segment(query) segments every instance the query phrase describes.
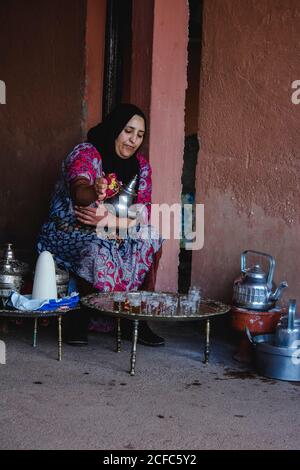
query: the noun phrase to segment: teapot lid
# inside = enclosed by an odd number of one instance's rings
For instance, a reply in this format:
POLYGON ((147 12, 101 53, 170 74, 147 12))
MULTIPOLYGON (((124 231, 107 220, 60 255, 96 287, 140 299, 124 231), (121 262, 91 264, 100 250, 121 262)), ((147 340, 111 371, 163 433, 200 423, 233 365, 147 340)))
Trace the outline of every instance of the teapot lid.
POLYGON ((249 277, 254 279, 258 279, 265 280, 266 276, 266 274, 262 269, 260 265, 255 265, 253 266, 248 268, 245 272, 248 278, 249 277))

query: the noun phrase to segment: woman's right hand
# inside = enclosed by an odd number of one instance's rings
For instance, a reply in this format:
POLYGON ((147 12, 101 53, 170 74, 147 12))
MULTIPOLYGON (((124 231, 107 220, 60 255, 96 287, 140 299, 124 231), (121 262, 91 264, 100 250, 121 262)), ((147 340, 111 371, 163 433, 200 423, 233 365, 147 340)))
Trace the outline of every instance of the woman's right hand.
POLYGON ((108 187, 108 183, 106 179, 107 178, 101 177, 100 178, 96 178, 94 185, 95 191, 97 195, 99 201, 103 201, 106 197, 106 192, 108 187))

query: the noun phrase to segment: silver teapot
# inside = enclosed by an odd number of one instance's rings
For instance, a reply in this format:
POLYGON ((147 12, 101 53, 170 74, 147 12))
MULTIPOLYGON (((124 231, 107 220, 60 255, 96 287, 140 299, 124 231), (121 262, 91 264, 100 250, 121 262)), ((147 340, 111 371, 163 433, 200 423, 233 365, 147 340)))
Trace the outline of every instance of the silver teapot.
POLYGON ((292 299, 289 302, 289 306, 288 315, 282 316, 276 328, 275 339, 275 345, 281 347, 296 348, 300 346, 300 315, 296 316, 296 300, 292 299))
POLYGON ((20 292, 23 282, 24 277, 29 271, 29 267, 27 264, 17 260, 13 251, 11 243, 8 243, 4 251, 3 257, 0 261, 0 298, 4 299, 9 297, 12 291, 20 292))
POLYGON ((105 207, 111 212, 114 212, 117 217, 124 217, 135 218, 135 212, 130 210, 130 206, 134 203, 137 193, 135 190, 137 183, 138 179, 138 175, 135 175, 133 179, 126 185, 121 188, 120 192, 111 198, 104 202, 105 207))
POLYGON ((241 255, 241 274, 239 278, 235 280, 233 288, 233 304, 236 306, 252 310, 258 310, 265 311, 274 308, 276 303, 280 298, 284 288, 289 287, 286 281, 281 282, 278 288, 276 289, 273 279, 275 266, 275 259, 270 255, 256 251, 250 250, 246 250, 241 255), (264 272, 259 264, 250 267, 246 267, 246 255, 249 253, 253 253, 262 256, 267 257, 269 262, 269 269, 268 274, 264 272))

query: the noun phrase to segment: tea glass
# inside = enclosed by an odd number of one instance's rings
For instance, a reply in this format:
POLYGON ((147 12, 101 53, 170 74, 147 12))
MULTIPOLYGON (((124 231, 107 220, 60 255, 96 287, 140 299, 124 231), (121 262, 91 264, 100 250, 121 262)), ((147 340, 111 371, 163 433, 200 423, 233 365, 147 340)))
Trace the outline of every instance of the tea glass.
POLYGON ((124 307, 124 306, 126 298, 126 292, 115 292, 113 293, 114 307, 114 311, 121 312, 122 310, 122 302, 123 304, 123 309, 124 307))
POLYGON ((163 301, 161 305, 162 314, 166 316, 175 316, 177 312, 178 303, 178 299, 177 296, 165 295, 163 299, 163 301))
POLYGON ((188 295, 182 295, 179 297, 179 301, 180 313, 182 316, 188 316, 192 315, 196 313, 196 309, 194 300, 188 295))
POLYGON ((129 292, 127 295, 127 299, 129 303, 129 308, 131 313, 136 314, 142 313, 141 312, 141 304, 142 300, 141 295, 139 292, 129 292))
POLYGON ((147 309, 147 303, 152 294, 152 292, 148 291, 141 291, 141 306, 143 313, 146 313, 147 309))
POLYGON ((146 311, 148 315, 158 315, 160 312, 160 306, 161 300, 159 295, 154 293, 152 293, 148 298, 147 300, 146 311))
POLYGON ((200 304, 202 296, 202 290, 200 287, 192 286, 189 289, 188 297, 192 302, 194 304, 193 309, 195 314, 198 311, 200 304))

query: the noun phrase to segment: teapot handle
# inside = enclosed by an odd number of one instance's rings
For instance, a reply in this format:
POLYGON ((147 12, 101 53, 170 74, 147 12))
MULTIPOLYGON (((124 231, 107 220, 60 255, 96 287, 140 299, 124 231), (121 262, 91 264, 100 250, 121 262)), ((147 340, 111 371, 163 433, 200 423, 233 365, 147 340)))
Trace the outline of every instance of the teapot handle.
POLYGON ((293 330, 294 328, 294 324, 296 309, 296 300, 294 299, 290 299, 289 302, 288 319, 288 328, 289 330, 293 330))
POLYGON ((272 283, 274 274, 275 264, 275 260, 271 255, 264 253, 252 250, 245 250, 241 255, 241 272, 245 273, 246 271, 246 255, 249 253, 253 253, 258 255, 267 257, 269 261, 269 269, 267 277, 267 285, 268 289, 272 290, 272 283))

